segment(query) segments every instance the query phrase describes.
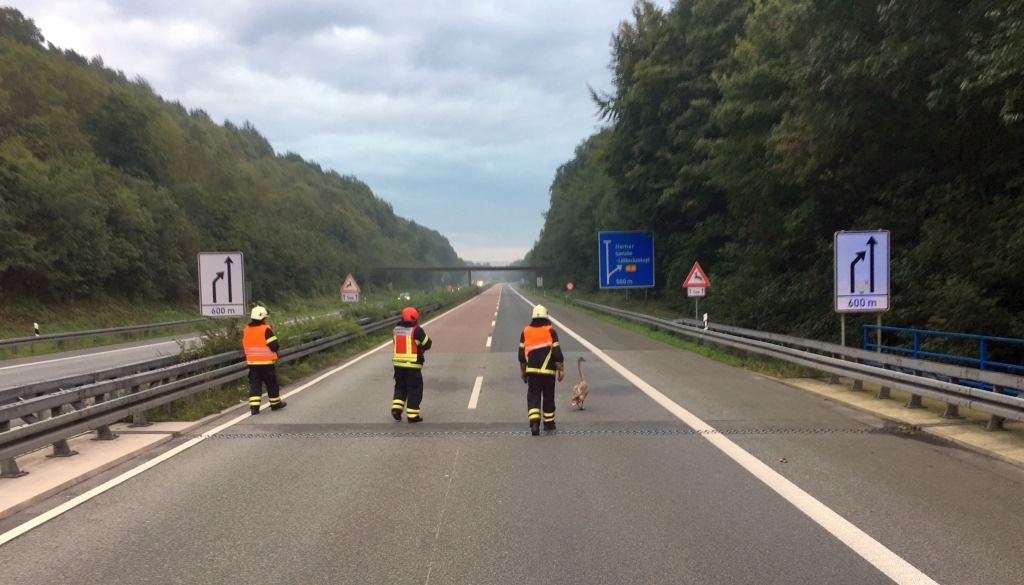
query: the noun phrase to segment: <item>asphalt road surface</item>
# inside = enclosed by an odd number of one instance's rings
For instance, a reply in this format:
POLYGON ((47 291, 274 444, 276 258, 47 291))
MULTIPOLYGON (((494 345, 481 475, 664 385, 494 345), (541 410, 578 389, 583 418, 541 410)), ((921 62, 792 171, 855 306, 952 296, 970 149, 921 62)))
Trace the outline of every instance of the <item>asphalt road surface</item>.
POLYGON ((156 340, 150 340, 36 356, 8 359, 0 362, 0 389, 9 388, 116 368, 129 364, 143 362, 181 353, 183 347, 190 348, 199 338, 193 333, 156 340))
POLYGON ((508 286, 491 288, 469 302, 422 324, 435 343, 427 357, 422 424, 391 419, 392 370, 388 346, 359 355, 285 389, 287 409, 230 416, 75 489, 93 496, 1 546, 0 583, 129 584, 153 583, 340 584, 827 584, 1018 583, 1024 573, 1024 506, 1020 505, 1024 474, 1019 468, 951 446, 888 431, 882 421, 755 374, 701 358, 562 307, 549 307, 567 359, 567 379, 558 385, 557 430, 530 437, 526 416, 526 387, 519 378, 516 354, 520 332, 529 319, 532 303, 508 286), (579 356, 591 390, 583 411, 569 406, 579 356))

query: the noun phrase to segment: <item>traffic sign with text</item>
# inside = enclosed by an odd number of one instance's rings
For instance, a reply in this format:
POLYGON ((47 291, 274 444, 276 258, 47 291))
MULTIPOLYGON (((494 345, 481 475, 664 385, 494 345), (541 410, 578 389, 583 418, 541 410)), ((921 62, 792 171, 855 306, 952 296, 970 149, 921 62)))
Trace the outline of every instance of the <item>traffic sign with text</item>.
POLYGON ((347 275, 340 289, 341 297, 343 302, 359 302, 359 294, 361 290, 351 273, 347 275))
POLYGON ((844 232, 836 232, 834 249, 835 257, 835 312, 880 312, 889 310, 889 232, 885 230, 844 232))
POLYGON ((208 253, 199 253, 199 281, 201 312, 202 316, 217 317, 245 317, 244 270, 243 256, 241 252, 210 252, 208 253))
POLYGON ((633 232, 599 232, 599 288, 654 288, 653 233, 635 231, 633 232))

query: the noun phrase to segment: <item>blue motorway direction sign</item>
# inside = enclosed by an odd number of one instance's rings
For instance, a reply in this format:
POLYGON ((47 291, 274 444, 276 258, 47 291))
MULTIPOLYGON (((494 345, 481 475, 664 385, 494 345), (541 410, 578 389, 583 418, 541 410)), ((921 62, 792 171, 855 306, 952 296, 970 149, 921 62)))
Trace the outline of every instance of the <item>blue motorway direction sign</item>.
POLYGON ((653 233, 633 231, 631 232, 599 232, 599 288, 649 288, 654 287, 653 233))

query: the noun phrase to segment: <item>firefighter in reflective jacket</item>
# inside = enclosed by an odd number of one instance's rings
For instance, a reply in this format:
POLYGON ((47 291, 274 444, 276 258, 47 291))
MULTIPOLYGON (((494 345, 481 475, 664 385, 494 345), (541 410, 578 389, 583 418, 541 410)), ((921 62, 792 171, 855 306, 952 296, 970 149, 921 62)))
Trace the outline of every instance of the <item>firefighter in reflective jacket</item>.
POLYGON ((529 425, 533 436, 539 435, 540 424, 543 415, 544 430, 555 430, 555 383, 564 379, 564 359, 557 335, 550 322, 546 308, 540 304, 533 308, 531 323, 523 329, 520 339, 518 355, 522 380, 528 384, 527 400, 529 425))
POLYGON ((394 376, 395 384, 391 412, 394 419, 400 421, 404 409, 409 423, 417 423, 423 420, 420 409, 423 392, 423 383, 422 372, 425 352, 431 348, 432 341, 423 328, 418 325, 419 313, 414 307, 406 307, 401 314, 402 320, 393 330, 394 351, 393 356, 394 376))
POLYGON ((268 310, 260 305, 251 310, 251 321, 243 330, 242 344, 249 370, 248 375, 250 384, 249 403, 251 415, 259 414, 263 387, 265 383, 271 409, 275 411, 285 408, 287 403, 281 400, 279 394, 280 390, 276 374, 277 353, 280 348, 277 336, 266 322, 268 310))

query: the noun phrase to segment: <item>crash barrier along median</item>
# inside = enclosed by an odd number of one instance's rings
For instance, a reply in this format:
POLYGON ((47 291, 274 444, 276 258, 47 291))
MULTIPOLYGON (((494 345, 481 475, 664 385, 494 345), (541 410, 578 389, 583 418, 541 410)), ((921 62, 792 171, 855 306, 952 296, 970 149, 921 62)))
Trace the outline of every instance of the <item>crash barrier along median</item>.
MULTIPOLYGON (((180 357, 172 356, 98 372, 0 390, 0 478, 15 478, 27 474, 17 466, 17 457, 50 445, 56 458, 76 455, 68 446, 67 439, 86 432, 95 432, 99 440, 112 440, 118 437, 109 430, 110 424, 131 416, 134 425, 147 425, 143 412, 207 389, 218 387, 246 376, 248 368, 242 351, 238 350, 178 364, 180 357)), ((279 352, 279 362, 285 363, 324 351, 357 338, 360 334, 346 332, 313 340, 279 352)), ((401 318, 394 316, 376 322, 358 321, 363 335, 395 326, 401 318)), ((420 310, 425 315, 438 309, 441 305, 429 305, 420 310)))

